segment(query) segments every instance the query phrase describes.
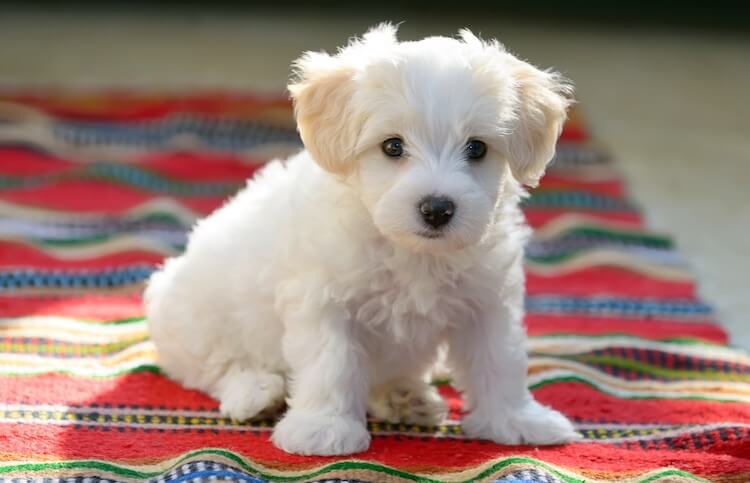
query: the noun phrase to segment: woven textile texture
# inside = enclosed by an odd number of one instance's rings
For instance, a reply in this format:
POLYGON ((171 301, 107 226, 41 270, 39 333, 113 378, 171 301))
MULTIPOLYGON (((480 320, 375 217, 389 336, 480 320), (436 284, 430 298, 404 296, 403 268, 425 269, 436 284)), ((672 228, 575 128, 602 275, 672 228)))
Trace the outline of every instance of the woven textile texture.
POLYGON ((179 386, 160 373, 144 322, 140 294, 143 282, 164 257, 181 252, 191 223, 215 209, 269 158, 288 154, 301 148, 286 97, 222 92, 171 95, 127 92, 0 93, 0 481, 198 481, 202 480, 367 482, 438 481, 566 482, 579 481, 750 481, 750 355, 726 346, 726 334, 713 319, 711 308, 696 298, 690 272, 669 237, 646 230, 635 203, 628 199, 610 157, 593 141, 578 112, 574 112, 562 136, 556 160, 541 185, 525 203, 525 212, 536 233, 527 250, 528 295, 526 302, 530 352, 529 383, 537 399, 568 414, 585 438, 575 444, 553 447, 505 446, 466 438, 460 429, 462 398, 446 381, 436 382, 451 407, 449 419, 436 428, 369 422, 374 441, 369 452, 345 458, 303 457, 282 453, 268 441, 273 421, 241 423, 220 417, 216 400, 179 386))

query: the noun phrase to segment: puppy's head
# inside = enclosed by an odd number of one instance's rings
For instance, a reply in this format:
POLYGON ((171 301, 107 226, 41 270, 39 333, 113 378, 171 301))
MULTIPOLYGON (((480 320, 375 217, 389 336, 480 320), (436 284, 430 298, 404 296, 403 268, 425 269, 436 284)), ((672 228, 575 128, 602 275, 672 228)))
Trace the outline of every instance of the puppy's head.
POLYGON ((398 42, 395 28, 386 24, 377 27, 333 55, 308 52, 295 63, 297 80, 289 86, 302 139, 319 166, 340 177, 357 190, 379 230, 391 240, 420 251, 442 252, 478 243, 495 220, 504 186, 513 181, 535 187, 553 155, 573 89, 555 73, 542 71, 508 53, 498 42, 484 42, 465 29, 458 38, 432 37, 416 42, 398 42))

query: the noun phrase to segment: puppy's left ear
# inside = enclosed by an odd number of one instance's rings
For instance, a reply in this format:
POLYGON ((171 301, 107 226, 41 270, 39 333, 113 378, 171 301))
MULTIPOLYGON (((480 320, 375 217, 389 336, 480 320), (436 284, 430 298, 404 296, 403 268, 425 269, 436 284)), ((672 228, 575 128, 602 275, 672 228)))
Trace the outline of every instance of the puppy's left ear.
POLYGON ((556 143, 566 118, 568 108, 572 103, 573 86, 557 73, 540 70, 528 63, 512 57, 511 70, 517 95, 516 120, 508 139, 508 154, 511 170, 515 178, 522 184, 533 187, 537 186, 548 164, 554 156, 556 143))
POLYGON ((351 101, 355 90, 353 78, 355 74, 354 69, 345 65, 337 58, 324 53, 308 52, 295 62, 297 81, 288 86, 293 100, 298 128, 303 141, 317 163, 327 171, 337 174, 346 174, 350 169, 358 134, 361 128, 361 123, 354 114, 351 101))

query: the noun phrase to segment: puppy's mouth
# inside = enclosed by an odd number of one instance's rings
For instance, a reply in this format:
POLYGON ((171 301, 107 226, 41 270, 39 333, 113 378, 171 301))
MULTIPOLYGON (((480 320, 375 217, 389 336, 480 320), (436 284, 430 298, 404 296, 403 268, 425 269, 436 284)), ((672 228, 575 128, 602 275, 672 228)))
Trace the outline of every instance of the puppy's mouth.
POLYGON ((417 232, 417 235, 424 238, 431 239, 436 239, 443 238, 445 234, 441 231, 431 230, 424 230, 417 232))

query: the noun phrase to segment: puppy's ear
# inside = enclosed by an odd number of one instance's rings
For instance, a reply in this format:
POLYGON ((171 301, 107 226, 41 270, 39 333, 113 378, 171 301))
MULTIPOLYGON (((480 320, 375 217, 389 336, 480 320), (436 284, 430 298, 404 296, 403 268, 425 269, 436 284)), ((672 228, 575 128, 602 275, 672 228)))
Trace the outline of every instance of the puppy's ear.
POLYGON ((567 109, 572 102, 573 87, 558 74, 539 70, 535 67, 508 54, 512 58, 510 64, 517 96, 516 120, 507 141, 508 156, 511 170, 515 178, 522 184, 533 187, 538 185, 547 165, 554 155, 556 143, 566 118, 567 109))
POLYGON ((351 101, 355 90, 353 78, 355 73, 354 69, 345 65, 339 58, 322 53, 308 52, 295 62, 297 80, 288 86, 294 103, 295 114, 299 131, 305 145, 319 165, 327 171, 338 174, 345 174, 350 170, 361 122, 354 113, 351 101))

